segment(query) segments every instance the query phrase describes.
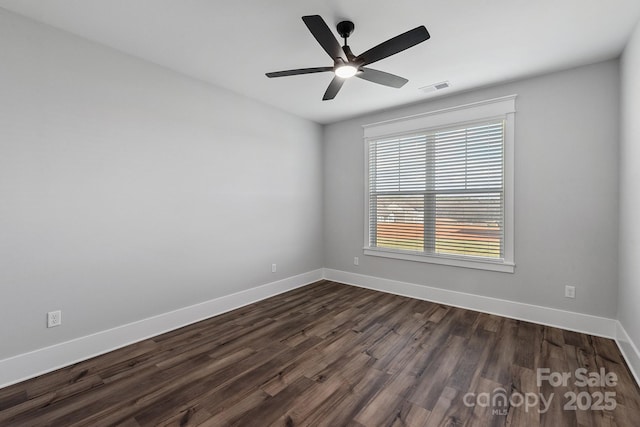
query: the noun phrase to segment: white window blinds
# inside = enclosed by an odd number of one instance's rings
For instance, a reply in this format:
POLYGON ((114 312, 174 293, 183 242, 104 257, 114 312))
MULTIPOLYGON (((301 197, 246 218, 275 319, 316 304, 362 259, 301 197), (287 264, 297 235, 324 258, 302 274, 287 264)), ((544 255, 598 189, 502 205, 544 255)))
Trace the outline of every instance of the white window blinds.
POLYGON ((498 260, 504 259, 504 146, 505 124, 504 118, 467 125, 462 125, 406 135, 368 140, 369 199, 368 238, 369 248, 383 248, 405 252, 440 255, 488 258, 498 260))

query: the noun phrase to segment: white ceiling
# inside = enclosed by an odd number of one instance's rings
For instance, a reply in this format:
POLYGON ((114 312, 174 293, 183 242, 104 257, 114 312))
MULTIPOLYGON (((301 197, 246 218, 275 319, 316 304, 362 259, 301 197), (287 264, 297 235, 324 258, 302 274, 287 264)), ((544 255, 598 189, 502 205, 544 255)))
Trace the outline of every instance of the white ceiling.
POLYGON ((636 0, 343 0, 245 0, 238 1, 206 0, 0 0, 2 7, 199 79, 224 87, 320 123, 328 123, 356 115, 478 87, 617 57, 640 17, 640 1, 636 0), (432 39, 371 66, 407 78, 410 82, 400 89, 389 88, 358 79, 348 80, 334 101, 320 100, 333 74, 327 73, 268 79, 264 72, 306 67, 331 66, 332 61, 308 31, 300 17, 314 14, 320 14, 332 29, 344 18, 354 21, 356 28, 348 43, 356 55, 385 40, 420 25, 426 25, 432 39), (425 94, 417 88, 449 80, 452 87, 437 93, 425 94))

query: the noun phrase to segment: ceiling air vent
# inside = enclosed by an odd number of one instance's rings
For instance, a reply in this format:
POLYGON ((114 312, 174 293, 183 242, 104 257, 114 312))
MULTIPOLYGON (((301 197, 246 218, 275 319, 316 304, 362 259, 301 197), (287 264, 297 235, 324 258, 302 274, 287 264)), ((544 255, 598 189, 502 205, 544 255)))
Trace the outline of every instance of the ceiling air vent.
POLYGON ((448 88, 450 87, 450 85, 449 81, 444 81, 442 82, 441 82, 426 86, 419 88, 422 92, 427 93, 428 93, 448 88))

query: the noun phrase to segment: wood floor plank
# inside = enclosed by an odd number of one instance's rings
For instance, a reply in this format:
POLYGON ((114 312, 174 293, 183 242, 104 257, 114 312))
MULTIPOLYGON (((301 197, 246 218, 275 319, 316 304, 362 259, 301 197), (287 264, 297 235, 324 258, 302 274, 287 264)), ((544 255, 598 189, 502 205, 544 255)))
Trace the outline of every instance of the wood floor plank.
POLYGON ((300 377, 288 387, 274 396, 270 396, 262 402, 231 420, 228 425, 235 426, 252 426, 261 427, 270 424, 277 419, 282 412, 286 411, 299 395, 312 387, 315 382, 305 377, 300 377))
POLYGON ((390 427, 404 427, 408 426, 421 427, 428 427, 428 420, 431 413, 425 409, 412 404, 407 401, 404 401, 399 411, 397 412, 392 424, 390 424, 390 427))
POLYGON ((294 290, 0 390, 0 426, 111 426, 134 427, 159 426, 352 426, 356 427, 483 426, 537 427, 542 426, 635 426, 640 418, 640 391, 613 340, 369 290, 323 280, 294 290), (566 393, 581 394, 583 400, 596 398, 600 392, 612 394, 615 408, 566 410, 566 393), (576 385, 576 369, 590 373, 611 372, 617 376, 616 385, 576 385), (568 383, 555 386, 544 380, 538 387, 538 373, 538 369, 572 376, 568 383), (520 404, 517 394, 546 397, 550 402, 548 409, 538 400, 531 408, 520 404))
POLYGON ((359 371, 359 376, 355 383, 349 383, 348 387, 340 389, 336 394, 337 400, 332 401, 326 400, 324 404, 319 407, 317 411, 313 413, 311 419, 305 420, 305 425, 320 426, 336 426, 347 425, 352 421, 356 421, 355 417, 373 398, 381 387, 388 381, 388 374, 379 371, 374 369, 367 369, 359 371))
POLYGON ((295 426, 302 425, 305 419, 309 418, 310 414, 314 413, 318 407, 324 404, 326 400, 330 399, 340 388, 345 386, 344 380, 339 377, 332 377, 323 382, 314 381, 313 385, 295 398, 281 416, 270 424, 270 426, 276 426, 291 425, 295 426))
POLYGON ((198 425, 202 427, 216 427, 229 425, 232 421, 253 408, 260 405, 271 396, 259 388, 246 397, 223 411, 219 411, 216 415, 212 416, 198 425))
POLYGON ((465 341, 462 337, 451 335, 438 352, 429 362, 429 364, 423 373, 418 376, 419 380, 418 385, 408 398, 409 401, 430 411, 433 411, 435 405, 439 399, 443 391, 443 386, 452 375, 459 360, 464 353, 464 347, 465 341))
POLYGON ((391 425, 398 414, 394 411, 390 411, 389 408, 396 408, 404 401, 403 397, 390 391, 385 388, 381 388, 380 390, 360 412, 355 415, 355 420, 365 426, 386 426, 391 425))
POLYGON ((479 396, 488 395, 491 399, 495 395, 495 391, 503 387, 503 385, 487 379, 480 377, 476 388, 472 391, 473 395, 471 399, 467 398, 467 402, 473 403, 473 412, 463 425, 477 427, 489 427, 518 426, 527 427, 530 425, 536 427, 540 424, 517 424, 511 423, 507 424, 507 416, 501 414, 497 415, 493 412, 500 409, 493 406, 484 404, 479 398, 479 396))

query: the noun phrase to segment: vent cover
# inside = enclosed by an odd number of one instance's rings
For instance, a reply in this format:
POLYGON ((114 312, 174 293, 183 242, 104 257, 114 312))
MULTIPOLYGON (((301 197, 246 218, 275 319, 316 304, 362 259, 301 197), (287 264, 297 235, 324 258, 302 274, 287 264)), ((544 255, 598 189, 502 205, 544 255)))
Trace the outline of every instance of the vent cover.
POLYGON ((449 81, 445 81, 433 84, 419 88, 422 92, 427 93, 428 93, 448 88, 450 87, 450 85, 449 81))

